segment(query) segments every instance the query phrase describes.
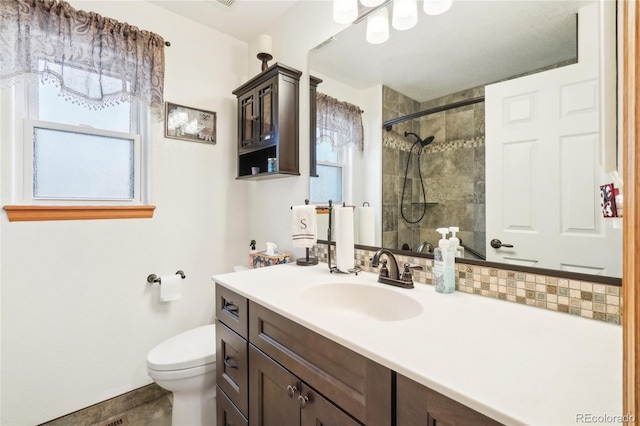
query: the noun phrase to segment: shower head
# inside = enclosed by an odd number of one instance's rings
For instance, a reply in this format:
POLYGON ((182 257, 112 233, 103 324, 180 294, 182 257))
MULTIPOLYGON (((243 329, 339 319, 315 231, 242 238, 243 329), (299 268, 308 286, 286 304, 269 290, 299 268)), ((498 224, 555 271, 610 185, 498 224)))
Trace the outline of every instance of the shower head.
POLYGON ((418 135, 412 132, 406 132, 404 133, 405 137, 406 137, 410 135, 414 136, 417 140, 414 144, 414 145, 419 143, 420 145, 420 151, 426 146, 430 144, 434 140, 434 136, 430 136, 425 138, 426 139, 421 139, 418 135))

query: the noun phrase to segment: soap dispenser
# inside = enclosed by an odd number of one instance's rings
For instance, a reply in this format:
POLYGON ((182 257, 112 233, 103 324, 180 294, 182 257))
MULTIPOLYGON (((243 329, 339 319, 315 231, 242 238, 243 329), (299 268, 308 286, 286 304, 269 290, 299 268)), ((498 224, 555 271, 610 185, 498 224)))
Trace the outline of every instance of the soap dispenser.
POLYGON ((448 228, 439 228, 435 230, 442 235, 438 245, 434 250, 434 265, 433 270, 435 290, 441 293, 445 293, 445 260, 449 246, 449 241, 447 240, 448 228))
POLYGON ((459 227, 454 227, 452 226, 448 228, 451 233, 451 237, 449 238, 450 248, 454 253, 456 258, 464 258, 464 247, 462 247, 460 243, 460 239, 456 237, 456 233, 459 232, 459 227))

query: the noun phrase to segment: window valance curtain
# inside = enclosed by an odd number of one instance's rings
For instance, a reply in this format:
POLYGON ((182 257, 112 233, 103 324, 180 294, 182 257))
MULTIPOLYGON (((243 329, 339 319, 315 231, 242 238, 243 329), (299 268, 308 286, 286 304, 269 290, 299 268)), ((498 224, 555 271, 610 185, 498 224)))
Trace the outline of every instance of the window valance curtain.
POLYGON ((26 79, 41 78, 59 85, 62 95, 92 108, 99 108, 124 101, 139 100, 156 112, 162 111, 164 75, 164 40, 158 35, 95 13, 76 10, 64 0, 1 0, 0 5, 0 83, 4 84, 26 79))
POLYGON ((334 149, 343 147, 354 144, 359 151, 363 151, 364 147, 362 116, 363 111, 358 106, 345 102, 340 101, 323 93, 318 92, 316 99, 316 115, 319 141, 329 141, 334 149))

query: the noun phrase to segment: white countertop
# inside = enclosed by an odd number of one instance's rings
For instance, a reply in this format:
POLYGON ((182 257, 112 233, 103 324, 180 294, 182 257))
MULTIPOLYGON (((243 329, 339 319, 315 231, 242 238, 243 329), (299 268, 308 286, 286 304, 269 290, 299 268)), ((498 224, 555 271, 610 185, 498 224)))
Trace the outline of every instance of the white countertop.
MULTIPOLYGON (((414 289, 403 289, 378 283, 376 274, 362 272, 358 276, 330 273, 326 264, 304 267, 292 263, 213 276, 213 280, 242 295, 405 376, 414 380, 504 424, 549 425, 594 424, 599 416, 622 416, 622 327, 615 325, 524 305, 463 293, 439 294, 431 285, 416 283, 414 289), (345 282, 384 287, 415 299, 424 307, 420 314, 410 319, 398 321, 381 321, 374 318, 347 319, 312 308, 302 292, 309 287, 332 282, 345 282)), ((610 417, 605 424, 617 424, 610 417)))

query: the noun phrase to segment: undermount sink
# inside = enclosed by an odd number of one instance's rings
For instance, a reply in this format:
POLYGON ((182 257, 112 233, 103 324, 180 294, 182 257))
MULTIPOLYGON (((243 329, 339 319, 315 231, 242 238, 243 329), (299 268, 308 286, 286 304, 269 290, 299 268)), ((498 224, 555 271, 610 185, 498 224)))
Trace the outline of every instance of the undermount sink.
POLYGON ((342 317, 346 319, 373 319, 381 321, 398 321, 410 319, 420 314, 423 309, 422 305, 411 297, 380 285, 371 285, 351 283, 327 283, 313 286, 303 290, 302 295, 304 302, 314 309, 328 314, 342 317))

